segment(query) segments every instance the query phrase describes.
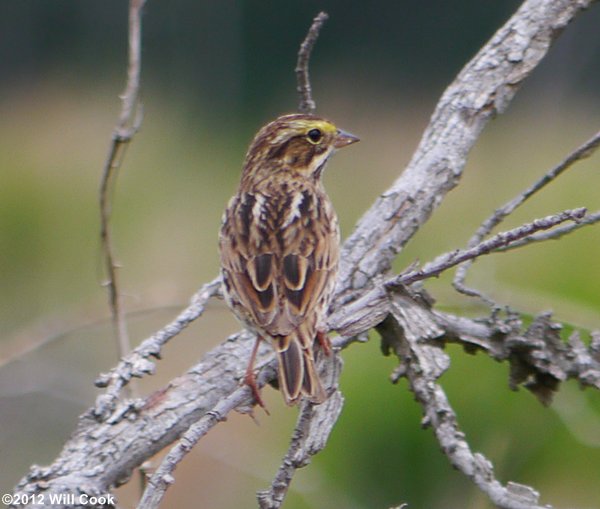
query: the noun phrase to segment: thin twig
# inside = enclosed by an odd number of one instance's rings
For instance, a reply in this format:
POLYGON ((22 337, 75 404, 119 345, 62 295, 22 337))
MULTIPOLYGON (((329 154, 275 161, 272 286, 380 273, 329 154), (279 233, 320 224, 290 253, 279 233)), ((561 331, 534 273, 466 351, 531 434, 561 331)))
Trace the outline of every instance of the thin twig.
POLYGON ((292 434, 290 446, 269 489, 257 493, 258 504, 260 509, 276 509, 280 506, 290 486, 293 475, 297 468, 304 466, 296 457, 298 451, 309 436, 309 425, 316 411, 315 407, 311 402, 304 401, 301 407, 296 425, 292 434))
POLYGON ((504 247, 499 248, 498 251, 502 252, 522 247, 529 244, 539 242, 550 240, 556 240, 580 228, 592 225, 600 221, 600 211, 586 214, 582 219, 577 222, 562 225, 548 231, 541 232, 527 236, 504 247))
POLYGON ((408 271, 394 278, 385 285, 392 288, 402 285, 408 285, 427 278, 439 276, 442 272, 454 266, 490 253, 510 245, 514 242, 529 236, 536 232, 552 228, 566 221, 580 222, 585 215, 585 207, 564 211, 560 213, 535 220, 508 231, 499 233, 491 238, 467 249, 461 249, 441 255, 421 269, 408 271))
MULTIPOLYGON (((509 215, 529 198, 563 173, 577 162, 592 155, 600 145, 600 130, 572 152, 558 164, 550 170, 528 188, 498 209, 487 219, 481 224, 469 241, 468 247, 472 247, 478 244, 499 224, 509 215)), ((453 282, 454 288, 461 293, 469 296, 476 297, 491 305, 495 305, 494 301, 477 290, 464 285, 468 270, 476 259, 471 259, 457 268, 453 282)), ((569 225, 572 230, 574 225, 569 225)))
MULTIPOLYGON (((250 387, 244 384, 218 403, 212 410, 208 412, 185 432, 164 458, 159 466, 148 481, 146 488, 138 505, 138 509, 154 509, 158 508, 168 488, 174 481, 173 473, 176 467, 192 449, 196 443, 212 429, 218 423, 224 421, 229 413, 252 398, 250 387)), ((264 385, 265 380, 257 380, 260 386, 264 385)))
POLYGON ((131 349, 118 287, 117 269, 118 265, 115 259, 110 226, 112 195, 118 172, 123 160, 127 146, 138 129, 141 122, 141 108, 138 103, 140 83, 141 61, 141 12, 146 0, 130 0, 129 9, 129 47, 127 81, 125 90, 122 96, 122 106, 117 125, 113 130, 110 148, 103 170, 100 187, 100 233, 102 254, 106 273, 106 285, 108 289, 110 310, 117 340, 118 349, 121 357, 127 354, 131 349))
POLYGON ((122 389, 131 381, 132 377, 140 377, 154 372, 154 364, 149 358, 160 358, 161 349, 170 339, 178 334, 203 313, 209 299, 219 294, 221 287, 221 279, 218 277, 206 284, 193 296, 189 305, 171 322, 145 340, 125 357, 121 361, 118 365, 109 372, 101 375, 96 381, 97 387, 107 387, 106 391, 97 398, 93 414, 98 418, 105 419, 109 417, 113 411, 122 389))
POLYGON ((306 36, 299 49, 297 63, 295 70, 297 78, 297 91, 300 97, 298 111, 302 113, 308 113, 312 114, 316 109, 316 105, 312 97, 312 92, 309 75, 309 62, 312 50, 323 25, 328 18, 328 14, 324 12, 320 12, 314 19, 310 28, 306 36))
POLYGON ((321 373, 322 379, 328 389, 335 388, 325 402, 317 406, 307 401, 303 401, 295 428, 293 432, 289 448, 269 488, 257 493, 257 498, 260 509, 276 509, 280 508, 289 489, 294 475, 298 469, 304 467, 310 462, 310 458, 324 448, 343 407, 343 397, 337 386, 338 381, 341 370, 341 359, 335 354, 326 365, 326 374, 321 373))

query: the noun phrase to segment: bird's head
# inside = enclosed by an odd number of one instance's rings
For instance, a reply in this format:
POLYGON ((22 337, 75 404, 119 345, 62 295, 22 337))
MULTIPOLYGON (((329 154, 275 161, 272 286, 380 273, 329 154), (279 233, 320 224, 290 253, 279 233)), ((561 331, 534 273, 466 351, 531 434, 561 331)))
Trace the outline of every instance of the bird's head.
POLYGON ((270 174, 282 172, 290 173, 306 178, 319 178, 328 159, 335 151, 358 141, 357 137, 339 129, 330 121, 319 117, 307 114, 291 114, 280 117, 263 127, 256 135, 247 153, 244 168, 244 178, 257 178, 266 177, 270 174))

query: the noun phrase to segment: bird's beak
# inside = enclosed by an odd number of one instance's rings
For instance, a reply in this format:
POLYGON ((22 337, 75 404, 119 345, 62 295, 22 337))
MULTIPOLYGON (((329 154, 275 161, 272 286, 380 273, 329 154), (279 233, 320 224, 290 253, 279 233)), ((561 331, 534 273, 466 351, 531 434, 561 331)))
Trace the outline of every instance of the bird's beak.
POLYGON ((334 140, 333 145, 335 149, 339 149, 354 143, 360 141, 359 138, 349 133, 342 130, 338 130, 336 136, 334 140))

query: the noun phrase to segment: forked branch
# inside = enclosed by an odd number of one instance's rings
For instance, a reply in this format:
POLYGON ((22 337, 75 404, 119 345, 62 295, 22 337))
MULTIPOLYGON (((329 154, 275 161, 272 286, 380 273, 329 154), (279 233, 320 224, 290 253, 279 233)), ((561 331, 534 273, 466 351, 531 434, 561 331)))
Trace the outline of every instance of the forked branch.
POLYGON ((302 403, 296 425, 292 434, 289 448, 269 488, 257 493, 258 504, 261 509, 280 509, 297 469, 307 466, 311 457, 321 451, 325 447, 330 434, 342 410, 344 399, 337 385, 342 365, 341 358, 335 354, 320 363, 320 375, 325 387, 329 387, 330 395, 325 402, 316 406, 306 400, 302 403))
MULTIPOLYGON (((333 340, 334 347, 347 347, 390 315, 398 328, 386 341, 402 357, 397 376, 408 375, 412 389, 424 408, 425 423, 434 427, 437 438, 452 463, 468 475, 499 507, 537 509, 539 505, 532 489, 497 482, 485 459, 465 448, 455 417, 436 379, 449 366, 441 348, 446 341, 456 341, 470 350, 482 350, 493 358, 511 363, 511 382, 541 392, 554 389, 561 381, 574 378, 591 387, 600 388, 600 339, 587 348, 574 339, 563 345, 549 317, 540 317, 526 331, 515 316, 476 320, 432 310, 424 296, 413 295, 402 284, 386 289, 384 280, 396 255, 426 221, 448 191, 458 184, 469 152, 488 120, 505 109, 522 83, 545 55, 553 41, 574 17, 594 0, 526 0, 518 11, 469 62, 441 98, 410 165, 391 186, 365 214, 344 246, 336 296, 331 308, 330 324, 342 334, 333 340)), ((109 387, 94 409, 83 415, 77 428, 54 463, 46 468, 33 467, 17 488, 16 493, 55 495, 74 493, 102 494, 125 481, 137 466, 184 435, 186 440, 175 448, 155 481, 151 500, 159 500, 175 466, 191 443, 199 439, 244 397, 239 387, 254 339, 247 333, 236 334, 206 354, 201 362, 157 392, 137 401, 119 401, 122 389, 132 377, 148 375, 153 369, 151 358, 160 355, 161 346, 201 314, 207 300, 218 292, 219 283, 217 279, 204 287, 193 303, 177 319, 145 342, 99 382, 109 387)), ((304 410, 287 454, 271 488, 261 495, 265 507, 278 507, 296 470, 310 455, 304 454, 306 444, 315 443, 315 413, 304 410)), ((259 380, 263 383, 276 379, 274 353, 265 345, 258 355, 259 380)), ((465 258, 453 253, 425 268, 430 275, 465 258)), ((526 237, 514 236, 509 247, 541 233, 536 225, 526 237)), ((110 156, 107 171, 118 165, 119 144, 115 144, 115 155, 110 156)), ((492 248, 480 241, 479 255, 492 248)), ((303 87, 310 109, 310 88, 303 87)), ((578 212, 573 210, 570 219, 578 220, 578 212)), ((304 52, 308 59, 312 41, 304 52)))
POLYGON ((436 277, 446 270, 461 263, 471 262, 481 256, 503 249, 509 249, 516 242, 531 237, 534 233, 550 229, 566 221, 573 221, 578 224, 585 216, 586 208, 578 208, 535 220, 505 232, 500 233, 489 239, 469 248, 446 253, 440 256, 420 269, 409 270, 398 276, 387 283, 388 288, 392 288, 402 285, 408 285, 432 277, 436 277))
POLYGON ((432 428, 441 447, 453 466, 474 482, 481 491, 485 493, 496 506, 502 509, 551 509, 550 505, 542 507, 539 503, 539 493, 530 487, 511 482, 504 486, 495 477, 492 463, 480 453, 474 453, 459 426, 457 417, 442 387, 436 381, 450 365, 450 358, 446 352, 424 341, 434 339, 440 332, 433 321, 428 328, 424 326, 428 319, 416 309, 420 319, 413 320, 411 309, 415 307, 413 302, 404 298, 400 295, 395 295, 392 299, 390 316, 379 328, 385 347, 394 351, 401 361, 396 375, 405 376, 408 380, 410 388, 423 410, 423 426, 432 428))
MULTIPOLYGON (((469 241, 468 248, 481 243, 486 236, 507 217, 528 199, 541 190, 576 163, 592 155, 600 145, 600 130, 589 139, 578 147, 559 163, 548 171, 539 179, 517 196, 494 211, 492 215, 483 222, 469 241)), ((474 258, 462 264, 457 270, 452 284, 459 292, 469 296, 477 297, 492 306, 496 306, 493 300, 487 297, 477 290, 466 286, 465 281, 468 270, 474 262, 474 258)), ((561 228, 542 235, 532 236, 505 247, 505 250, 516 247, 520 247, 526 243, 553 238, 557 238, 583 225, 592 224, 598 220, 588 216, 585 220, 561 228)))

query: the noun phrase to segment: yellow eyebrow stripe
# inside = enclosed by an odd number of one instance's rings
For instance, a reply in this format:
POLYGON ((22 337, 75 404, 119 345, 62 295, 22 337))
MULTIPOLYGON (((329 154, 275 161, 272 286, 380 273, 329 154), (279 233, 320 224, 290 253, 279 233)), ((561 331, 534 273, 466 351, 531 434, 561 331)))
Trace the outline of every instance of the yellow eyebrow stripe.
POLYGON ((303 129, 307 132, 312 129, 318 128, 325 133, 333 133, 337 132, 336 126, 329 122, 321 120, 298 120, 297 123, 298 127, 303 129))

